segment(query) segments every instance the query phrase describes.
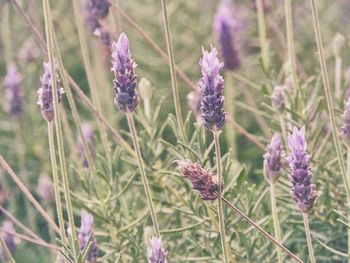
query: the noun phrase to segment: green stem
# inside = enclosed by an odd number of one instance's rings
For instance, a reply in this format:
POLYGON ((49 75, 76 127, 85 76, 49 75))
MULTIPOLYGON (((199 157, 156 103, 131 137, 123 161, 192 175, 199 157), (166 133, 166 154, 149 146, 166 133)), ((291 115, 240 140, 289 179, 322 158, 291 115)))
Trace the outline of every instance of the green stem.
POLYGON ((133 116, 131 112, 127 112, 126 115, 129 127, 132 137, 133 144, 137 155, 137 158, 143 184, 149 208, 155 232, 158 237, 160 237, 160 232, 155 210, 152 199, 151 191, 149 186, 148 181, 143 162, 139 144, 138 143, 135 124, 134 123, 133 116))
MULTIPOLYGON (((350 179, 350 148, 348 145, 347 147, 347 177, 349 181, 350 179)), ((348 228, 348 262, 350 263, 350 228, 348 228)), ((350 212, 348 215, 349 224, 350 226, 350 212)), ((350 207, 350 202, 348 202, 348 206, 350 207)))
POLYGON ((161 0, 163 13, 164 27, 166 40, 168 56, 169 56, 168 61, 170 69, 171 80, 173 97, 174 98, 174 102, 176 117, 178 125, 184 139, 186 138, 182 120, 181 108, 180 106, 179 93, 178 89, 177 84, 175 69, 174 55, 171 41, 169 24, 168 19, 167 11, 166 0, 161 0))
MULTIPOLYGON (((280 243, 281 241, 281 231, 280 226, 277 209, 276 200, 276 184, 275 182, 271 182, 270 185, 271 203, 273 222, 275 235, 276 241, 277 239, 280 243)), ((281 263, 283 262, 282 253, 281 249, 277 247, 277 252, 278 262, 281 263)))
POLYGON ((279 114, 279 118, 281 129, 283 140, 286 145, 287 145, 288 140, 286 123, 284 117, 280 112, 279 114))
POLYGON ((219 136, 217 129, 215 128, 216 129, 212 131, 215 145, 216 157, 217 170, 218 186, 218 215, 220 231, 221 243, 222 249, 223 251, 224 263, 228 263, 229 261, 227 244, 226 243, 226 237, 224 219, 223 206, 221 198, 222 188, 223 183, 224 179, 222 174, 221 153, 220 147, 219 136))
POLYGON ((337 100, 337 102, 340 102, 341 100, 341 89, 342 77, 342 60, 341 56, 338 56, 338 54, 335 58, 335 96, 337 100))
POLYGON ((263 6, 263 0, 256 0, 256 1, 258 20, 259 39, 261 50, 262 61, 264 69, 267 70, 269 67, 269 62, 268 45, 266 28, 266 24, 264 11, 263 6))
POLYGON ((7 66, 11 64, 12 62, 12 43, 10 24, 10 13, 9 2, 5 1, 3 7, 3 13, 1 29, 3 46, 4 53, 4 58, 7 66))
POLYGON ((69 183, 64 151, 61 123, 60 118, 60 114, 58 100, 58 92, 56 80, 57 78, 55 70, 53 51, 54 52, 53 40, 53 36, 51 30, 51 17, 50 13, 49 0, 43 0, 45 27, 47 42, 47 46, 50 68, 51 81, 53 90, 52 93, 53 97, 54 111, 54 117, 56 132, 59 158, 62 176, 63 186, 66 202, 68 218, 73 244, 72 249, 75 260, 77 260, 78 255, 78 251, 75 243, 77 239, 74 222, 74 217, 72 204, 71 200, 69 183))
POLYGON ((338 136, 338 132, 335 118, 333 102, 330 87, 328 74, 326 64, 320 29, 319 20, 317 12, 316 0, 310 0, 311 2, 312 15, 315 34, 316 42, 317 44, 319 61, 321 69, 322 76, 328 111, 331 123, 332 133, 334 143, 336 151, 337 157, 341 170, 341 172, 346 190, 348 201, 350 201, 350 192, 349 183, 346 176, 346 170, 338 136))
MULTIPOLYGON (((80 46, 85 69, 89 86, 91 93, 93 102, 96 106, 97 110, 101 111, 101 107, 100 103, 96 89, 96 82, 92 68, 91 60, 90 60, 87 43, 86 38, 84 31, 84 25, 80 8, 79 1, 75 0, 72 0, 73 4, 74 11, 76 24, 77 27, 80 46)), ((107 135, 105 130, 102 126, 101 120, 98 120, 98 126, 100 133, 105 152, 108 158, 111 158, 110 149, 108 145, 107 135)))
POLYGON ((47 122, 48 128, 49 147, 51 162, 52 169, 53 183, 57 214, 60 231, 60 237, 62 241, 62 242, 66 244, 66 239, 64 221, 62 210, 62 205, 59 187, 59 183, 58 170, 55 152, 54 131, 54 124, 51 120, 50 122, 47 122))
POLYGON ((297 69, 296 62, 296 56, 294 42, 293 18, 292 13, 292 7, 291 0, 285 0, 285 15, 286 23, 287 39, 288 51, 289 61, 291 66, 291 70, 293 85, 296 89, 297 91, 298 87, 297 69))
POLYGON ((4 252, 5 256, 6 258, 7 256, 7 260, 12 263, 16 263, 16 262, 12 256, 6 244, 1 236, 0 237, 0 247, 2 247, 5 253, 4 252))
POLYGON ((306 238, 307 238, 307 242, 309 253, 309 255, 311 263, 316 263, 316 259, 315 257, 313 248, 312 243, 311 237, 309 224, 308 213, 301 213, 303 214, 303 218, 305 230, 306 238))
MULTIPOLYGON (((236 119, 235 116, 235 102, 234 104, 235 96, 235 88, 233 84, 233 81, 231 72, 228 72, 225 76, 224 88, 226 109, 229 116, 234 120, 236 119)), ((225 126, 225 131, 226 137, 228 144, 231 149, 233 157, 234 158, 236 158, 237 154, 236 141, 236 136, 235 129, 234 131, 231 127, 227 126, 225 126)))

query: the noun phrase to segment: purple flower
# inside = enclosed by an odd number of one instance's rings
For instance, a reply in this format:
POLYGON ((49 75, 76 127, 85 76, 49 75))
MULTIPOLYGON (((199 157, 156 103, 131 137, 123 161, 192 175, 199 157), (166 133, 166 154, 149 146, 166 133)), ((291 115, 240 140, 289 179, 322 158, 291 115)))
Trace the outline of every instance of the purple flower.
MULTIPOLYGON (((44 73, 41 79, 41 89, 40 87, 37 93, 38 95, 38 100, 37 102, 39 106, 40 104, 42 114, 45 119, 50 122, 54 117, 54 110, 52 90, 53 89, 52 84, 52 80, 50 72, 50 67, 49 63, 44 63, 44 73)), ((64 92, 63 86, 62 88, 61 83, 58 73, 58 67, 56 62, 55 67, 55 73, 58 98, 58 102, 60 103, 62 99, 62 95, 64 92)))
POLYGON ((22 114, 23 110, 23 101, 21 89, 21 85, 22 77, 20 73, 18 72, 17 68, 14 64, 10 64, 7 70, 7 73, 3 81, 3 84, 5 88, 6 109, 13 117, 18 118, 22 114))
POLYGON ((210 53, 202 48, 203 56, 199 63, 201 67, 202 74, 202 78, 200 83, 201 95, 201 107, 203 124, 206 128, 211 129, 219 129, 225 124, 226 118, 226 113, 224 109, 223 85, 224 81, 220 73, 223 67, 223 63, 220 63, 217 57, 217 50, 212 46, 210 53))
POLYGON ((187 94, 187 102, 189 107, 196 117, 198 122, 201 122, 201 92, 199 87, 198 87, 187 94))
POLYGON ((235 19, 235 14, 237 14, 237 8, 233 4, 231 0, 221 0, 216 13, 214 20, 214 30, 220 42, 221 48, 221 53, 224 60, 224 66, 229 70, 233 70, 239 67, 240 61, 238 52, 235 46, 235 37, 236 39, 238 29, 242 28, 243 23, 239 19, 235 19))
POLYGON ((281 138, 278 134, 274 134, 274 135, 271 141, 270 145, 267 146, 267 152, 263 155, 264 161, 263 167, 264 171, 264 175, 267 180, 271 182, 276 182, 279 177, 281 173, 282 167, 282 158, 283 154, 281 138))
POLYGON ((152 237, 151 242, 151 247, 149 248, 148 257, 148 262, 151 263, 165 263, 167 262, 166 255, 167 257, 167 253, 164 248, 163 245, 161 237, 157 238, 158 237, 152 237))
POLYGON ((114 72, 115 78, 113 81, 114 85, 115 97, 114 102, 117 107, 121 110, 125 112, 132 112, 136 107, 138 103, 138 95, 136 92, 137 75, 135 73, 136 63, 132 60, 130 51, 129 46, 129 42, 127 37, 123 32, 119 37, 118 42, 112 42, 112 71, 114 72))
POLYGON ((88 14, 98 19, 102 19, 106 17, 108 15, 110 4, 108 0, 87 0, 86 5, 86 7, 88 14))
POLYGON ((188 160, 179 160, 175 162, 177 163, 181 173, 184 177, 189 179, 193 185, 193 189, 198 190, 200 194, 201 199, 206 200, 216 200, 218 197, 218 183, 213 173, 208 170, 203 169, 198 163, 193 163, 188 160))
POLYGON ((22 62, 20 63, 26 64, 34 62, 40 55, 40 52, 38 48, 35 44, 33 40, 30 38, 25 41, 21 47, 18 52, 18 59, 22 62))
POLYGON ((348 99, 345 103, 343 118, 343 125, 341 129, 341 135, 343 139, 345 144, 349 146, 350 146, 350 99, 348 99))
POLYGON ((94 229, 93 230, 94 220, 91 214, 84 212, 81 215, 81 225, 78 236, 80 250, 83 250, 86 246, 89 240, 90 235, 92 234, 92 244, 88 253, 87 260, 90 263, 94 263, 97 261, 98 253, 99 250, 97 245, 97 241, 93 233, 94 229))
MULTIPOLYGON (((18 245, 19 241, 19 240, 16 239, 14 235, 10 234, 16 232, 11 221, 7 220, 5 220, 2 225, 3 230, 0 233, 0 235, 2 239, 5 243, 8 249, 11 253, 14 252, 17 243, 18 245)), ((3 250, 2 246, 0 246, 0 259, 2 259, 6 260, 6 258, 7 258, 5 253, 3 250)))
POLYGON ((290 150, 290 154, 288 155, 287 160, 291 169, 290 182, 291 180, 291 195, 295 201, 298 207, 303 213, 307 213, 313 206, 315 200, 317 196, 316 186, 311 183, 312 174, 310 170, 309 165, 311 157, 306 151, 307 145, 305 138, 305 129, 304 127, 298 130, 295 126, 293 132, 288 138, 288 145, 290 150))
MULTIPOLYGON (((86 123, 82 123, 81 127, 84 139, 85 139, 88 144, 93 142, 93 131, 91 126, 89 123, 85 122, 86 123)), ((77 141, 78 141, 77 145, 79 156, 82 161, 84 167, 87 168, 88 168, 88 162, 85 158, 85 156, 82 139, 79 136, 77 141)))
POLYGON ((273 91, 271 97, 272 102, 272 106, 279 112, 283 112, 285 108, 285 86, 276 86, 273 91))
POLYGON ((53 184, 49 176, 45 175, 41 175, 39 178, 37 189, 37 193, 40 198, 45 202, 43 203, 49 204, 54 198, 54 191, 53 184))

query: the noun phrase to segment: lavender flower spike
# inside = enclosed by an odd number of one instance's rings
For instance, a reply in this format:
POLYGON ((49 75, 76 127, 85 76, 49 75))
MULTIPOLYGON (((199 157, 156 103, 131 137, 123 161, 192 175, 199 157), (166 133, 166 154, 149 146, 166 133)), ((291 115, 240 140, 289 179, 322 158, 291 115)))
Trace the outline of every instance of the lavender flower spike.
POLYGON ((345 107, 343 117, 343 125, 341 129, 341 135, 345 144, 348 146, 350 146, 350 99, 346 99, 348 100, 345 103, 345 107))
MULTIPOLYGON (((14 252, 16 246, 19 242, 19 240, 13 235, 8 232, 16 233, 12 222, 8 220, 5 220, 2 225, 3 230, 0 233, 1 237, 5 243, 8 249, 11 253, 14 252)), ((7 260, 7 257, 1 246, 0 247, 0 259, 7 260)))
POLYGON ((298 207, 303 213, 307 213, 313 206, 316 198, 318 196, 315 185, 311 184, 311 180, 312 174, 309 165, 311 157, 306 151, 307 147, 307 143, 305 139, 305 129, 304 127, 298 130, 295 126, 293 132, 288 138, 288 145, 291 152, 288 156, 287 160, 291 169, 291 174, 289 178, 292 184, 291 195, 295 201, 298 207))
POLYGON ((87 260, 90 263, 95 263, 97 262, 98 252, 99 250, 97 245, 97 241, 93 233, 94 229, 93 228, 94 220, 91 214, 84 212, 81 215, 81 229, 80 227, 78 238, 79 242, 80 250, 83 250, 85 246, 86 246, 90 236, 92 233, 92 244, 88 253, 87 260))
POLYGON ((151 263, 165 263, 167 262, 166 255, 167 257, 167 253, 163 247, 162 240, 161 238, 153 237, 151 240, 151 246, 148 253, 148 262, 151 263))
POLYGON ((200 191, 200 196, 202 200, 216 200, 218 197, 218 183, 216 178, 213 173, 208 170, 203 169, 198 163, 193 163, 188 160, 180 160, 176 162, 183 176, 189 179, 193 185, 193 189, 200 191))
POLYGON ((202 73, 202 78, 200 83, 201 95, 201 106, 203 125, 207 128, 211 130, 216 129, 220 129, 225 124, 226 118, 226 113, 224 109, 224 98, 222 94, 223 90, 223 85, 224 81, 220 73, 223 67, 223 63, 220 63, 217 57, 217 50, 212 46, 210 53, 202 48, 203 56, 199 63, 201 67, 202 73))
POLYGON ((136 107, 138 103, 138 95, 136 92, 137 75, 135 73, 136 63, 132 60, 131 55, 129 48, 129 42, 127 37, 125 33, 121 33, 117 42, 112 42, 112 71, 114 72, 115 78, 113 81, 114 85, 115 97, 114 102, 117 107, 121 110, 125 112, 132 112, 136 107))
MULTIPOLYGON (((52 90, 53 89, 52 84, 52 80, 50 72, 50 67, 49 63, 44 63, 44 73, 41 79, 41 89, 40 87, 37 93, 38 95, 38 100, 37 102, 39 106, 40 104, 42 114, 45 119, 50 122, 54 117, 54 110, 52 90)), ((60 103, 62 99, 62 95, 64 92, 63 86, 62 88, 61 83, 58 73, 58 67, 56 62, 55 67, 55 72, 56 82, 58 97, 58 102, 60 103)))
POLYGON ((277 134, 274 134, 270 144, 267 148, 267 152, 263 155, 264 161, 263 168, 265 177, 270 183, 277 181, 281 173, 282 167, 282 157, 283 153, 281 141, 281 137, 277 134))
POLYGON ((17 68, 14 64, 10 64, 7 70, 7 73, 4 79, 3 84, 5 88, 6 108, 6 109, 13 117, 18 118, 21 114, 23 111, 23 105, 22 98, 21 85, 22 77, 20 73, 18 72, 17 68))
POLYGON ((238 51, 236 50, 235 43, 234 39, 238 29, 242 28, 242 22, 233 16, 238 13, 236 9, 231 0, 221 0, 214 18, 214 30, 216 35, 220 42, 222 56, 224 60, 224 66, 229 70, 234 70, 239 66, 240 62, 238 51))

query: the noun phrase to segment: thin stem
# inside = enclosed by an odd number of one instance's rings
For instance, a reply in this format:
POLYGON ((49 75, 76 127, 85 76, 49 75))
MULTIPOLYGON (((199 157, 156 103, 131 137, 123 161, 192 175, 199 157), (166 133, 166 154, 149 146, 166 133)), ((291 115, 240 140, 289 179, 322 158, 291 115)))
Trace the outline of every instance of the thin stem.
MULTIPOLYGON (((226 110, 228 114, 234 121, 235 117, 235 93, 236 91, 234 86, 231 72, 227 72, 225 75, 225 83, 224 81, 225 88, 224 86, 225 100, 226 110)), ((225 126, 225 133, 228 144, 231 149, 233 156, 233 158, 236 158, 237 153, 236 142, 236 134, 235 130, 232 130, 232 128, 228 126, 225 126)))
POLYGON ((53 220, 36 200, 28 189, 25 185, 14 172, 2 155, 0 153, 0 164, 5 171, 7 172, 18 187, 37 210, 43 217, 56 233, 59 233, 59 228, 58 228, 53 220))
MULTIPOLYGON (((84 30, 84 25, 80 8, 79 1, 75 0, 72 0, 76 24, 78 32, 79 41, 83 60, 86 73, 88 82, 92 97, 92 100, 98 110, 101 111, 101 107, 100 103, 96 89, 97 85, 96 86, 96 81, 92 67, 91 61, 89 56, 88 47, 84 30)), ((108 158, 111 158, 110 151, 108 144, 107 136, 106 132, 102 126, 100 120, 98 120, 98 126, 100 133, 105 152, 108 158)))
POLYGON ((326 97, 327 107, 331 123, 332 133, 338 161, 341 169, 341 172, 346 190, 348 201, 350 201, 350 190, 349 183, 346 176, 346 170, 342 152, 338 136, 338 132, 335 117, 334 110, 329 81, 325 58, 320 29, 319 20, 317 12, 316 0, 310 0, 311 2, 312 15, 315 34, 316 42, 317 44, 319 61, 321 69, 322 76, 324 89, 326 97))
POLYGON ((143 162, 139 144, 138 143, 135 124, 134 123, 133 116, 131 112, 127 112, 126 115, 129 127, 132 137, 132 139, 135 151, 136 151, 138 163, 144 188, 150 212, 153 224, 154 230, 157 236, 160 237, 160 232, 155 210, 152 199, 151 191, 149 186, 148 181, 143 162))
POLYGON ((286 27, 287 35, 288 53, 291 70, 293 85, 297 90, 298 88, 297 67, 296 64, 296 56, 294 42, 293 18, 292 13, 292 7, 291 0, 286 0, 284 1, 285 5, 285 13, 286 27))
POLYGON ((341 99, 341 93, 342 73, 342 60, 341 56, 337 55, 335 58, 335 96, 338 101, 337 101, 338 103, 341 99))
POLYGON ((288 139, 287 132, 287 128, 286 123, 284 117, 280 112, 279 115, 279 120, 281 128, 282 135, 284 143, 287 145, 287 137, 288 139))
POLYGON ((215 128, 212 133, 213 133, 214 143, 215 143, 216 159, 217 168, 218 188, 218 215, 220 231, 221 243, 222 249, 223 251, 224 263, 228 263, 229 261, 227 244, 226 243, 226 237, 224 219, 223 207, 221 198, 222 188, 223 183, 224 179, 222 174, 221 153, 220 147, 219 136, 217 129, 215 128))
POLYGON ((285 247, 277 240, 268 233, 256 223, 252 220, 246 215, 238 208, 224 197, 221 197, 222 200, 230 207, 234 210, 244 219, 251 225, 259 231, 264 235, 271 241, 282 249, 287 254, 298 262, 303 263, 303 261, 298 257, 290 251, 285 247))
POLYGON ((309 224, 308 213, 301 213, 303 214, 303 218, 305 230, 306 238, 307 238, 307 242, 309 253, 309 255, 311 263, 316 263, 316 259, 315 257, 313 248, 312 243, 311 237, 309 224))
POLYGON ((54 124, 51 120, 50 122, 47 122, 48 126, 49 149, 50 153, 51 163, 52 169, 53 183, 57 214, 60 231, 60 237, 63 243, 66 243, 66 239, 64 222, 62 210, 62 205, 59 187, 58 169, 57 164, 55 152, 54 131, 54 124))
POLYGON ((5 259, 6 257, 8 261, 12 263, 16 263, 16 262, 12 256, 6 244, 1 236, 0 237, 0 244, 3 249, 5 255, 5 259))
MULTIPOLYGON (((347 147, 347 177, 350 182, 350 148, 348 145, 347 147)), ((350 263, 350 228, 348 228, 348 262, 350 263)), ((348 214, 349 226, 350 224, 350 213, 348 213, 348 214)), ((350 203, 348 203, 349 208, 350 207, 350 203)))
MULTIPOLYGON (((74 243, 77 239, 74 222, 74 217, 72 204, 71 200, 69 182, 67 170, 66 165, 64 149, 60 116, 60 110, 58 102, 58 90, 56 80, 57 76, 56 75, 54 61, 54 52, 53 37, 51 27, 51 17, 50 13, 49 0, 43 0, 45 27, 47 42, 47 46, 50 68, 50 74, 52 81, 51 80, 53 90, 52 90, 54 109, 54 117, 56 132, 59 158, 62 176, 63 188, 65 196, 66 202, 69 225, 71 230, 71 234, 73 242, 74 243)), ((76 260, 78 254, 77 247, 73 244, 72 251, 73 249, 73 254, 76 260)))
POLYGON ((10 24, 10 11, 9 4, 8 2, 4 2, 3 8, 3 12, 1 24, 2 38, 4 53, 3 53, 5 61, 7 66, 11 64, 12 62, 12 43, 10 24))
POLYGON ((263 4, 262 0, 256 0, 258 24, 259 35, 259 39, 261 50, 262 61, 264 69, 268 70, 269 66, 269 62, 268 45, 266 28, 266 24, 264 11, 263 4))
POLYGON ((163 13, 163 18, 165 34, 167 47, 167 50, 169 58, 168 63, 169 61, 170 72, 171 78, 172 90, 174 101, 175 110, 177 122, 178 126, 181 131, 183 137, 185 140, 185 133, 183 125, 181 110, 179 97, 179 93, 177 85, 177 81, 176 78, 174 57, 170 34, 170 30, 169 25, 167 11, 166 0, 161 0, 162 7, 163 13))
MULTIPOLYGON (((276 184, 277 183, 274 182, 270 183, 270 190, 271 202, 272 214, 274 229, 275 236, 276 240, 280 241, 281 243, 281 231, 280 226, 277 209, 276 200, 276 184)), ((283 262, 282 253, 281 249, 279 248, 277 248, 277 252, 278 262, 281 263, 283 262)))

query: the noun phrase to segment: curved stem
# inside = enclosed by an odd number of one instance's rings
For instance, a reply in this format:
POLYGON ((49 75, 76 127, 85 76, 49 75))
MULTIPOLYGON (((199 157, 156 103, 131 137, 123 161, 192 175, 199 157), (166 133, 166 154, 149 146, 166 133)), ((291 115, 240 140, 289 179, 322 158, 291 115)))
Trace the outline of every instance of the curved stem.
POLYGON ((340 166, 343 179, 347 195, 348 201, 350 201, 350 190, 349 183, 346 176, 346 170, 342 152, 338 136, 338 132, 336 123, 335 118, 333 103, 330 87, 328 74, 326 64, 320 29, 319 20, 317 12, 316 0, 310 0, 311 2, 312 15, 315 34, 316 42, 317 44, 319 61, 321 69, 322 76, 324 89, 326 97, 327 107, 331 123, 332 133, 334 143, 336 151, 338 161, 340 166))
POLYGON ((16 263, 16 262, 12 256, 6 244, 1 236, 0 237, 0 247, 2 247, 4 251, 5 257, 5 259, 6 257, 8 261, 12 263, 16 263))
POLYGON ((306 238, 307 238, 307 242, 309 253, 309 255, 311 263, 316 263, 316 259, 315 257, 313 248, 312 243, 311 237, 309 224, 308 213, 301 213, 303 214, 303 218, 305 230, 306 238))
POLYGON ((161 0, 163 13, 164 27, 166 40, 167 48, 169 59, 168 59, 170 70, 172 89, 172 90, 174 101, 175 110, 177 122, 182 134, 182 135, 185 140, 185 133, 183 125, 182 118, 180 103, 175 70, 175 66, 173 50, 171 41, 169 25, 167 11, 166 0, 161 0))
POLYGON ((218 188, 218 215, 220 230, 221 244, 223 252, 224 262, 227 263, 229 262, 228 251, 226 241, 226 237, 224 219, 223 207, 221 197, 223 181, 222 171, 221 156, 219 137, 218 131, 216 129, 211 133, 213 133, 214 143, 215 143, 216 159, 217 168, 218 188))
POLYGON ((263 4, 262 0, 256 0, 258 24, 259 36, 259 38, 261 50, 262 61, 264 69, 267 70, 269 67, 269 62, 268 45, 266 29, 266 24, 264 11, 263 4))
MULTIPOLYGON (((271 183, 270 184, 271 203, 273 222, 275 235, 276 241, 277 239, 280 243, 281 241, 281 233, 280 226, 277 209, 276 200, 276 184, 277 183, 273 182, 271 183)), ((277 252, 278 262, 281 263, 283 262, 282 253, 281 249, 279 248, 277 248, 277 252)))
POLYGON ((293 85, 297 91, 298 87, 297 69, 296 62, 296 56, 294 42, 294 35, 293 24, 292 9, 291 0, 285 0, 285 17, 286 23, 287 39, 288 51, 289 61, 291 65, 291 70, 293 85))
POLYGON ((147 177, 144 166, 140 149, 137 138, 136 129, 134 122, 133 117, 131 112, 127 112, 126 115, 129 127, 132 137, 133 144, 137 155, 137 158, 140 171, 143 185, 147 200, 151 216, 155 232, 158 237, 160 237, 160 232, 155 210, 152 199, 151 191, 149 186, 147 177))
POLYGON ((77 239, 74 222, 74 217, 72 204, 71 200, 69 182, 65 158, 63 142, 62 132, 58 99, 58 90, 56 80, 57 76, 55 71, 54 58, 53 52, 54 52, 53 40, 53 36, 51 30, 51 17, 50 13, 49 0, 43 0, 45 27, 47 42, 47 46, 50 68, 51 81, 53 90, 52 90, 54 109, 54 117, 56 132, 60 165, 61 169, 63 186, 66 202, 68 218, 73 244, 72 248, 75 259, 77 259, 78 255, 78 251, 75 243, 77 239))
POLYGON ((59 185, 58 170, 55 152, 54 133, 54 125, 52 121, 48 122, 47 121, 48 127, 49 149, 50 153, 51 163, 52 168, 53 184, 55 198, 57 215, 58 216, 58 220, 60 231, 60 237, 62 241, 62 242, 66 244, 66 239, 64 222, 62 210, 62 204, 60 194, 59 185))

